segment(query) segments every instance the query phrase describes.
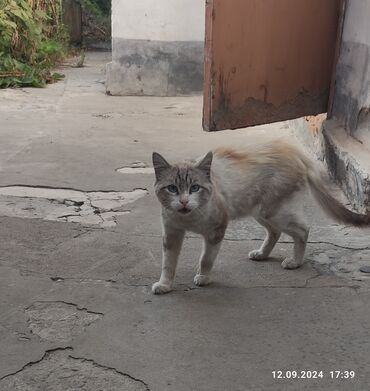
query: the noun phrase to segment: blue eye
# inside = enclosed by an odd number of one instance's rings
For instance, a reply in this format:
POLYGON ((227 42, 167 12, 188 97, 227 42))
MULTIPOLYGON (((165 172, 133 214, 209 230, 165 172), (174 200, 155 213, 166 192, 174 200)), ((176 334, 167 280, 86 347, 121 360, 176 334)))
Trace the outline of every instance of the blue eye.
POLYGON ((195 184, 191 186, 190 191, 191 193, 196 192, 198 192, 200 190, 200 186, 196 184, 195 184))
POLYGON ((171 184, 172 185, 167 186, 168 191, 171 193, 178 193, 178 190, 176 186, 171 184))

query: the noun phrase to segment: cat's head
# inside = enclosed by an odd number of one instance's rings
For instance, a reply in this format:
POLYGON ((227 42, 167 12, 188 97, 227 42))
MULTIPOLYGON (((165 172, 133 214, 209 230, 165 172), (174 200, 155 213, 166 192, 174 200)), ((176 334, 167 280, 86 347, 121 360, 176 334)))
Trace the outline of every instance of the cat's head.
POLYGON ((154 152, 152 156, 156 179, 155 188, 157 197, 165 209, 172 211, 184 216, 198 211, 208 203, 212 192, 211 171, 211 166, 213 155, 210 151, 199 163, 184 163, 173 165, 169 163, 159 154, 154 152))

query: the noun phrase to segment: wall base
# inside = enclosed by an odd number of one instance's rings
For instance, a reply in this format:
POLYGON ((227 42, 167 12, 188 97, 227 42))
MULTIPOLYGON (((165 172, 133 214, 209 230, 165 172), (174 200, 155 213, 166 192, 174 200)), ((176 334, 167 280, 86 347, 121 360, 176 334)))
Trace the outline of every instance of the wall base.
POLYGON ((308 116, 295 119, 287 121, 289 126, 294 132, 306 149, 318 159, 324 162, 325 146, 324 148, 325 142, 322 132, 322 125, 326 117, 326 113, 315 116, 308 116))
POLYGON ((337 122, 330 120, 323 123, 323 134, 325 142, 325 161, 330 173, 341 187, 351 203, 357 210, 364 213, 370 211, 370 146, 363 143, 348 135, 343 128, 339 126, 337 122))
POLYGON ((334 120, 325 120, 320 123, 320 118, 314 117, 309 118, 300 118, 296 120, 289 121, 289 126, 294 129, 297 136, 308 151, 318 159, 324 161, 330 175, 339 185, 355 209, 363 213, 370 212, 370 142, 366 140, 360 141, 348 135, 342 127, 334 120), (317 126, 314 125, 316 120, 317 126))
POLYGON ((179 41, 174 42, 122 39, 114 38, 113 43, 113 54, 112 63, 108 64, 106 88, 108 94, 115 95, 166 96, 179 96, 197 94, 203 91, 203 63, 204 43, 196 41, 187 42, 179 41))

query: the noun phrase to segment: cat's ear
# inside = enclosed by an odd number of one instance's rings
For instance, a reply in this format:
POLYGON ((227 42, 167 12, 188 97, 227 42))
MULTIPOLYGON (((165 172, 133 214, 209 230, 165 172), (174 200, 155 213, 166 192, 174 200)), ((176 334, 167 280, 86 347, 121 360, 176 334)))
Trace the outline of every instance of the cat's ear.
POLYGON ((212 151, 209 151, 202 160, 198 163, 196 167, 200 169, 205 172, 208 178, 210 178, 211 168, 212 161, 213 157, 213 155, 212 151))
POLYGON ((155 172, 156 179, 159 180, 164 171, 172 167, 171 166, 167 161, 166 161, 164 157, 162 157, 159 153, 155 152, 153 152, 152 157, 153 165, 155 172))

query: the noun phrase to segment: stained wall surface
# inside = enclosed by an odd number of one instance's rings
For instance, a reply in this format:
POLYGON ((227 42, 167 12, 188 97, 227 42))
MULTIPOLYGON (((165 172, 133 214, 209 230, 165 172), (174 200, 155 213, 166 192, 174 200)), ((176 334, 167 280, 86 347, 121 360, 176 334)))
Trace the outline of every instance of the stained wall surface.
POLYGON ((113 95, 144 95, 167 96, 192 94, 203 90, 204 17, 204 0, 113 0, 112 9, 112 45, 113 49, 112 62, 108 67, 107 84, 107 92, 113 95))
POLYGON ((340 122, 347 132, 352 134, 358 129, 366 130, 370 131, 370 22, 370 0, 348 0, 344 23, 342 40, 339 57, 336 69, 336 84, 333 105, 332 117, 340 122))

